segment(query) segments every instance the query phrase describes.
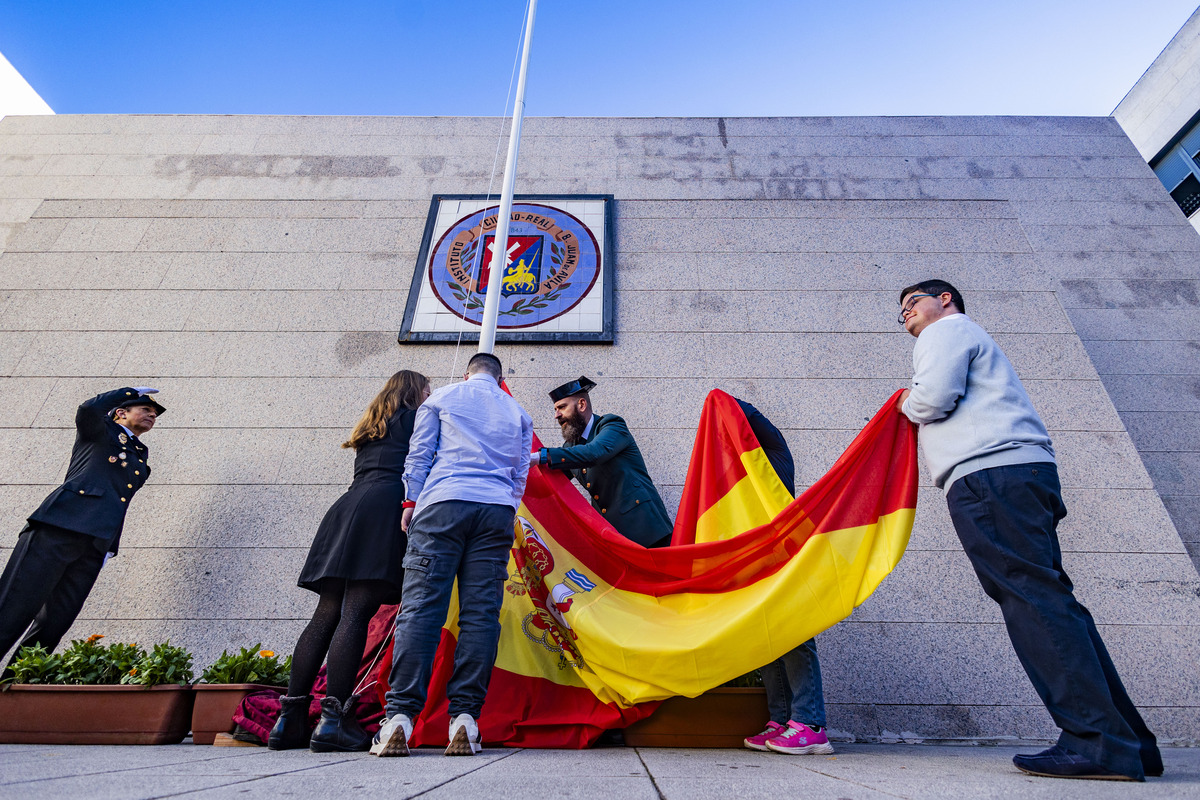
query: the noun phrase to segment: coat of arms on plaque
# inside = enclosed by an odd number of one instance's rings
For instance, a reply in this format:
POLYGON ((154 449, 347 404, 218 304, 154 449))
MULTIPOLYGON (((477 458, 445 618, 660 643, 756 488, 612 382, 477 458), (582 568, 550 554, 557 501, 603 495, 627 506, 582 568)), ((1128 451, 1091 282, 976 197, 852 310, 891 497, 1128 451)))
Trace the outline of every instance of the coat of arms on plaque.
POLYGON ((513 202, 506 253, 495 253, 495 236, 499 212, 498 203, 478 196, 438 196, 433 201, 399 340, 403 342, 477 340, 492 269, 502 269, 497 330, 500 341, 612 341, 611 283, 612 196, 522 197, 513 202))

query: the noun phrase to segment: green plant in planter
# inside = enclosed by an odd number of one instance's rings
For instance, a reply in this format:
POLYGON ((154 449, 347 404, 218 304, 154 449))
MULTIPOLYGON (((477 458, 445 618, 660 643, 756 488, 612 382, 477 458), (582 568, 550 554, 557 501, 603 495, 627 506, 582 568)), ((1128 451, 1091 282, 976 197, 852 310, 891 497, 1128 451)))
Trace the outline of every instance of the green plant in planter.
POLYGON ((763 687, 764 685, 760 668, 751 672, 734 679, 723 684, 722 687, 746 688, 763 687))
POLYGON ((42 645, 33 645, 20 648, 10 667, 10 674, 2 683, 39 684, 47 684, 56 683, 60 668, 61 655, 48 653, 42 645))
POLYGON ((183 686, 191 683, 193 678, 192 655, 184 648, 170 645, 169 641, 154 645, 152 650, 137 660, 121 679, 121 684, 133 684, 151 686, 173 683, 183 686))
POLYGON ((231 654, 225 651, 204 671, 200 679, 201 683, 216 684, 231 684, 254 683, 279 686, 286 686, 289 681, 292 659, 290 655, 281 662, 273 651, 262 649, 263 644, 259 643, 249 648, 241 648, 237 653, 231 654))
POLYGON ((59 684, 96 685, 119 684, 131 668, 146 655, 144 650, 136 644, 115 643, 107 648, 98 641, 104 636, 95 634, 85 639, 72 641, 60 657, 58 675, 53 682, 59 684))
POLYGON ((157 645, 148 653, 136 644, 115 643, 107 647, 100 643, 101 634, 94 634, 85 639, 73 640, 61 654, 49 654, 41 645, 22 647, 11 665, 11 676, 4 683, 32 683, 66 685, 105 685, 134 684, 150 686, 167 683, 189 684, 192 678, 192 655, 183 649, 166 643, 157 645))

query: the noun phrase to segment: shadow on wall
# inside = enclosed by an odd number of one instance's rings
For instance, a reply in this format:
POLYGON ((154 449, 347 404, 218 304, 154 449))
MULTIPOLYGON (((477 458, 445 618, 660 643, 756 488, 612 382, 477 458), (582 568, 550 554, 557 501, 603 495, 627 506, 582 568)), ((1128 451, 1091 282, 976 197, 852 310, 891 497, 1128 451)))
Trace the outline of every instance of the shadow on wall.
POLYGON ((339 364, 346 367, 355 367, 367 360, 383 353, 395 346, 395 334, 390 332, 366 331, 357 331, 342 333, 335 345, 335 355, 339 364))
MULTIPOLYGON (((155 582, 160 594, 152 608, 175 608, 195 618, 180 620, 181 642, 195 653, 198 669, 211 662, 222 650, 249 646, 259 642, 281 653, 289 652, 311 612, 316 597, 295 584, 307 551, 291 545, 282 517, 290 506, 272 484, 248 488, 252 491, 231 493, 218 480, 196 498, 182 527, 188 542, 194 545, 163 551, 170 563, 163 563, 164 574, 185 578, 155 582)), ((314 532, 320 518, 303 521, 314 532)))

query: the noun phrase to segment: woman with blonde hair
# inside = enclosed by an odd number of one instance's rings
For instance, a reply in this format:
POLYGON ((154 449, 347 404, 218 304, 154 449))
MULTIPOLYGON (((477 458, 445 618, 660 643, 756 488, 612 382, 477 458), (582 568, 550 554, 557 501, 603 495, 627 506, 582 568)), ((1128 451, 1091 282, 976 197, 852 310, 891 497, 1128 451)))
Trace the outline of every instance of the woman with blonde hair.
POLYGON ((368 623, 382 604, 400 603, 407 538, 401 527, 402 503, 406 494, 402 478, 417 409, 431 393, 427 377, 407 369, 393 375, 373 400, 342 447, 356 450, 353 482, 347 491, 332 505, 321 522, 297 584, 320 595, 315 613, 296 644, 287 696, 281 698, 282 712, 269 736, 268 747, 275 750, 309 747, 315 752, 368 750, 372 739, 355 720, 355 682, 367 637, 368 623), (328 684, 317 729, 310 734, 308 719, 312 685, 326 656, 328 684))

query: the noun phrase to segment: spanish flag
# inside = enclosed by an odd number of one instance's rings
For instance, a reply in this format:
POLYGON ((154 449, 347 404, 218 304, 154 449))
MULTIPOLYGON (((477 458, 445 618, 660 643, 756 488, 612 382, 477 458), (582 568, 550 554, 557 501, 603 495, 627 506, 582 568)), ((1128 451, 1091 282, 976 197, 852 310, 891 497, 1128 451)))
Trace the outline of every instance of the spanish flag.
MULTIPOLYGON (((916 502, 916 428, 888 401, 820 480, 793 501, 775 474, 735 398, 715 389, 705 403, 673 536, 677 546, 649 551, 619 535, 584 499, 561 472, 534 466, 516 520, 504 602, 499 652, 479 726, 485 743, 536 747, 585 747, 606 729, 624 727, 652 713, 661 700, 674 696, 695 696, 768 663, 845 618, 870 595, 901 558, 911 532, 916 502)), ((457 602, 452 600, 426 707, 413 734, 416 744, 445 744, 447 728, 446 681, 452 668, 457 602)), ((379 670, 383 687, 389 664, 379 670)))

